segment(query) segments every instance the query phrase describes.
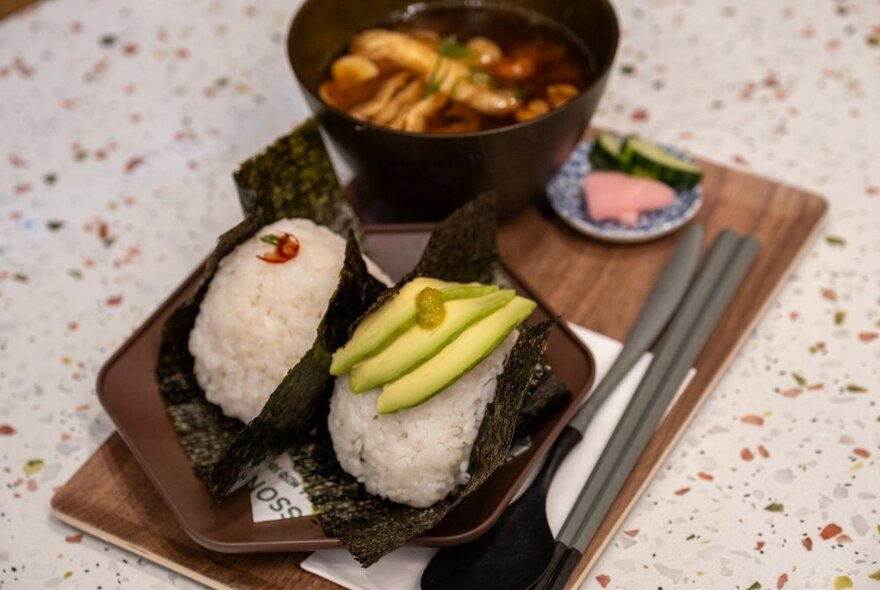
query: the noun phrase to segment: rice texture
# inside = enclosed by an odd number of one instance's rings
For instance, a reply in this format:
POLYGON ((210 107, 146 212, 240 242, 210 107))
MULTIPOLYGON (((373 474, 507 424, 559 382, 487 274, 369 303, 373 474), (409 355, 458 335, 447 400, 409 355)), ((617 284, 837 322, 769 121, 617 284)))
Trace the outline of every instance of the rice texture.
MULTIPOLYGON (((338 282, 339 272, 344 262, 345 240, 334 232, 307 219, 284 219, 264 227, 223 259, 208 288, 189 339, 189 349, 194 358, 194 373, 208 400, 220 406, 224 414, 248 422, 257 415, 289 369, 295 365, 314 343, 318 326, 338 282), (300 248, 295 258, 283 263, 268 263, 257 257, 272 250, 273 246, 260 240, 261 236, 286 232, 299 240, 300 248)), ((368 259, 370 273, 388 283, 388 278, 368 259)))
POLYGON ((471 450, 487 407, 494 397, 497 378, 503 368, 504 360, 516 341, 517 332, 513 332, 483 361, 448 387, 424 403, 392 414, 380 415, 375 407, 380 388, 354 395, 350 389, 348 376, 338 377, 331 402, 328 425, 336 455, 343 469, 363 484, 368 492, 396 502, 420 508, 428 507, 443 499, 459 485, 467 482, 469 478, 467 471, 471 450))

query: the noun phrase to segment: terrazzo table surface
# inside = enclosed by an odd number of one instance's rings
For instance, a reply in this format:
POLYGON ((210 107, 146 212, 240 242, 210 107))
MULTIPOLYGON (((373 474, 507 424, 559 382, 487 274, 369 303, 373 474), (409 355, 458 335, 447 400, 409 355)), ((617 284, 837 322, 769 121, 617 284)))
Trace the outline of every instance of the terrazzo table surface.
MULTIPOLYGON (((716 160, 826 194, 832 204, 829 224, 696 419, 587 581, 585 588, 668 588, 688 586, 727 588, 880 588, 880 214, 880 2, 844 0, 711 2, 617 0, 623 35, 618 61, 594 123, 675 144, 716 160)), ((0 529, 0 588, 191 588, 195 584, 51 520, 48 507, 53 488, 63 483, 113 430, 95 397, 94 380, 103 361, 210 249, 215 236, 241 216, 229 173, 238 163, 303 118, 307 112, 285 61, 283 41, 295 2, 116 2, 105 0, 51 0, 0 21, 0 529)))

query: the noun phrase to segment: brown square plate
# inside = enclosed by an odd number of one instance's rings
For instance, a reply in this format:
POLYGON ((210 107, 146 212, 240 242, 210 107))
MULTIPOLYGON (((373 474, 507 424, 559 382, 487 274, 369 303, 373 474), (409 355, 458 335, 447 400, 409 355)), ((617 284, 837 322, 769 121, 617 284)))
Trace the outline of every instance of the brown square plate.
MULTIPOLYGON (((98 378, 97 395, 126 443, 181 525, 193 540, 211 550, 229 553, 306 551, 341 547, 340 540, 325 535, 316 516, 309 516, 262 523, 253 523, 248 491, 241 488, 220 504, 213 502, 194 474, 168 417, 156 383, 155 371, 162 328, 166 318, 195 288, 201 273, 201 266, 176 290, 105 364, 98 378)), ((592 384, 596 367, 591 353, 563 322, 559 324, 549 339, 545 358, 574 395, 562 407, 535 424, 531 434, 532 446, 499 468, 482 487, 467 498, 431 531, 410 543, 419 546, 449 546, 469 541, 487 531, 548 449, 592 384)), ((427 241, 431 225, 407 225, 367 226, 365 233, 365 250, 395 281, 413 267, 427 241)), ((554 315, 534 292, 508 268, 515 289, 539 303, 529 322, 538 322, 554 315)))

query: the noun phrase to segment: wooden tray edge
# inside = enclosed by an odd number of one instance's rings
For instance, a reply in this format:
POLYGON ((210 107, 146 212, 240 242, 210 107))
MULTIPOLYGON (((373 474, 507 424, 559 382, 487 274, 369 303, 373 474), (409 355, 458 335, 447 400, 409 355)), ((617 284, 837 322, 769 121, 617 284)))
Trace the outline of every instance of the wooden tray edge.
POLYGON ((195 570, 183 567, 178 563, 165 558, 159 555, 142 550, 137 546, 117 536, 102 530, 76 518, 62 512, 55 506, 55 496, 53 493, 51 515, 58 521, 82 531, 92 536, 108 543, 118 548, 136 555, 206 586, 206 587, 218 590, 237 590, 232 587, 201 574, 195 570))

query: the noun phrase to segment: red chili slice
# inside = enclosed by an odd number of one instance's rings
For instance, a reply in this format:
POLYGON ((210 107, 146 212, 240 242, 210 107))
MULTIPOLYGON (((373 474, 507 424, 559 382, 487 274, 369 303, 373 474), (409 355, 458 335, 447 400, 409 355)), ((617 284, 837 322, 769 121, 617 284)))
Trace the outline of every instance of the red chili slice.
POLYGON ((291 258, 288 258, 278 254, 276 251, 270 251, 265 254, 256 256, 261 260, 268 263, 278 264, 287 262, 291 258))
POLYGON ((278 240, 274 250, 256 257, 268 263, 278 264, 287 262, 296 256, 300 248, 300 243, 295 237, 287 233, 283 233, 278 240))
POLYGON ((280 239, 276 247, 276 252, 281 255, 291 259, 295 257, 299 251, 300 245, 299 241, 293 236, 285 232, 280 239))

